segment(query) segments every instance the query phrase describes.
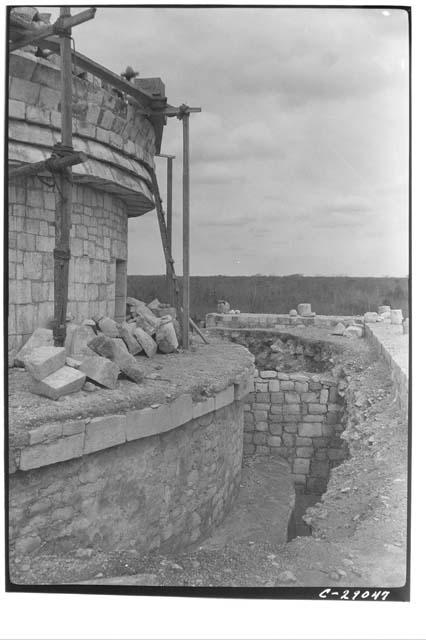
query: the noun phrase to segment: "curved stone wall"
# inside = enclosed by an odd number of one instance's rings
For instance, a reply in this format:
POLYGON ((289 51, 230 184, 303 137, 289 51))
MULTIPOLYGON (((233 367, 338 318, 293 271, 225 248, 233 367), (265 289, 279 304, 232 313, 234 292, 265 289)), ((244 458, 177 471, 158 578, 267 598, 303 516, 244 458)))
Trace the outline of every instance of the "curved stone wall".
POLYGON ((10 535, 11 555, 38 551, 62 553, 71 549, 87 548, 107 550, 134 549, 144 552, 159 548, 176 548, 195 541, 221 520, 230 506, 239 486, 243 441, 243 398, 251 389, 251 372, 246 377, 203 402, 193 402, 190 395, 180 396, 169 405, 132 411, 126 414, 44 425, 30 432, 30 444, 20 452, 18 469, 10 475, 10 535))

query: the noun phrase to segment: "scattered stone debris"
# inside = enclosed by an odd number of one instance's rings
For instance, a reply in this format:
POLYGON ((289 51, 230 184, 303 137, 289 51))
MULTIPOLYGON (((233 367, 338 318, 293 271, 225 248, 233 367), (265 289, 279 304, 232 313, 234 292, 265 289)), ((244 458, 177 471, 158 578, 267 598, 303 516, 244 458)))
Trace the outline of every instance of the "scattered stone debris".
POLYGON ((333 334, 331 335, 338 335, 343 336, 344 334, 345 329, 345 325, 341 322, 338 322, 333 329, 331 333, 333 334))
POLYGON ((363 336, 363 327, 358 325, 351 325, 347 327, 346 328, 343 333, 344 336, 350 338, 362 338, 363 336))

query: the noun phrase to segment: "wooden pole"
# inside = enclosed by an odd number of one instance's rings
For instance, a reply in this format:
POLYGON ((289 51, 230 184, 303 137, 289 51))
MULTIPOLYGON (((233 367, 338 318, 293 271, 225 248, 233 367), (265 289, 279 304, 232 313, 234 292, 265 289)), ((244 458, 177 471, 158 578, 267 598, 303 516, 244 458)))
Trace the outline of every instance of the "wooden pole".
MULTIPOLYGON (((54 323, 53 334, 55 346, 63 346, 66 335, 66 323, 70 250, 70 234, 72 203, 72 169, 68 167, 61 171, 59 180, 60 186, 57 196, 55 222, 56 227, 54 257, 54 323)), ((58 149, 59 154, 65 155, 72 152, 72 69, 70 29, 60 39, 61 61, 61 144, 58 149)), ((60 7, 60 18, 68 18, 70 14, 70 7, 60 7)))
POLYGON ((8 179, 21 178, 26 177, 49 171, 51 172, 58 171, 62 171, 64 168, 83 163, 87 160, 87 155, 83 152, 76 152, 61 158, 53 157, 46 160, 39 162, 21 166, 9 170, 8 175, 8 179))
POLYGON ((182 113, 183 135, 183 181, 182 185, 183 193, 183 316, 182 337, 183 349, 189 349, 189 329, 190 307, 190 278, 189 274, 190 264, 190 229, 189 178, 189 112, 182 113))
MULTIPOLYGON (((172 200, 173 178, 173 157, 168 157, 167 160, 167 239, 169 255, 172 255, 172 200)), ((174 286, 172 275, 171 266, 168 262, 167 267, 167 271, 168 291, 170 303, 172 306, 176 306, 177 302, 175 301, 174 286)))

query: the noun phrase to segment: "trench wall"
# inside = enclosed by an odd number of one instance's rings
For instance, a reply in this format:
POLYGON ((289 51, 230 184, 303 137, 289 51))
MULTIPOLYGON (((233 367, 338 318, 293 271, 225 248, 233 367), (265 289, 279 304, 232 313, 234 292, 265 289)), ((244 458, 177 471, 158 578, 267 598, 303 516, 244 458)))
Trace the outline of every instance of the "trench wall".
POLYGON ((17 468, 9 477, 10 513, 10 547, 12 553, 23 554, 39 550, 62 553, 71 549, 92 548, 107 550, 135 548, 142 552, 160 548, 176 548, 195 541, 213 525, 219 523, 230 506, 239 486, 243 444, 243 401, 252 380, 251 376, 239 384, 233 385, 202 402, 194 402, 189 395, 180 396, 169 405, 132 411, 126 414, 44 425, 30 432, 30 443, 15 454, 17 468))
POLYGON ((339 393, 339 381, 333 378, 314 374, 286 373, 265 370, 258 372, 254 380, 254 391, 247 397, 244 412, 244 453, 248 455, 269 453, 279 455, 288 460, 291 465, 294 482, 313 492, 325 491, 330 469, 347 457, 346 443, 339 437, 343 430, 342 421, 344 410, 343 400, 339 393))

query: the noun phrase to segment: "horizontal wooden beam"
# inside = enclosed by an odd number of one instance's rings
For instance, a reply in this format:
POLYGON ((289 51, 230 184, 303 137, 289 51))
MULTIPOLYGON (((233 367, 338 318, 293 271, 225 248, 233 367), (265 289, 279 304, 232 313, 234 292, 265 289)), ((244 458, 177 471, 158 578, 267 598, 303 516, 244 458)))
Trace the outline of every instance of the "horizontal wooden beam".
MULTIPOLYGON (((149 107, 154 97, 151 93, 139 89, 133 84, 129 82, 105 67, 76 51, 72 51, 73 63, 81 69, 90 73, 126 94, 131 96, 144 106, 149 107)), ((60 53, 59 42, 53 37, 43 38, 41 42, 44 48, 47 48, 56 53, 60 53)))
POLYGON ((65 170, 63 169, 85 162, 87 159, 87 155, 82 152, 77 152, 61 157, 52 157, 43 161, 22 166, 9 170, 8 175, 9 179, 20 178, 38 174, 47 170, 52 172, 65 170))
POLYGON ((95 18, 96 8, 90 8, 75 15, 64 19, 59 18, 55 23, 44 28, 31 30, 29 34, 26 29, 19 28, 18 30, 24 34, 23 36, 9 45, 9 51, 12 52, 16 50, 32 44, 38 43, 45 38, 50 36, 59 34, 61 31, 66 30, 95 18))

